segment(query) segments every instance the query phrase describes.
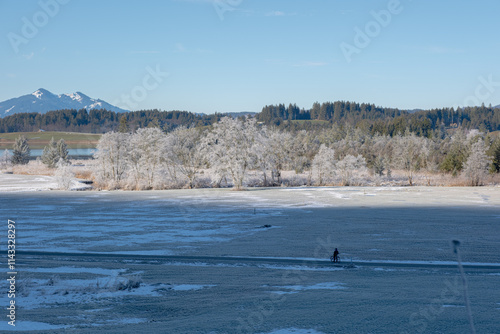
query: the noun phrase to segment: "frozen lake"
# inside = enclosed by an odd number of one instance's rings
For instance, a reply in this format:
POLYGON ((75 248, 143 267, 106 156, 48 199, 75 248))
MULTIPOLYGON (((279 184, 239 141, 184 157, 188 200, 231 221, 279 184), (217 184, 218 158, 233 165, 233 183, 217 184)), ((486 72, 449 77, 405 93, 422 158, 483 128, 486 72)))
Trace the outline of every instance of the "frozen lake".
MULTIPOLYGON (((254 189, 238 192, 224 189, 135 192, 0 192, 0 212, 4 220, 3 235, 7 236, 7 218, 16 221, 16 244, 20 291, 17 298, 19 329, 46 328, 54 332, 91 332, 248 333, 381 333, 467 332, 468 326, 460 278, 450 243, 454 238, 461 241, 461 254, 466 267, 472 309, 478 332, 495 332, 500 314, 500 255, 500 188, 367 188, 345 187, 341 188, 298 188, 254 189), (335 267, 327 260, 335 247, 339 248, 343 264, 335 267), (124 289, 115 287, 135 281, 141 282, 124 289), (343 266, 353 261, 354 268, 343 266)), ((0 303, 7 306, 8 298, 0 294, 0 303)), ((6 254, 5 237, 0 248, 6 254)), ((9 329, 5 320, 0 329, 9 329)))
MULTIPOLYGON (((78 156, 91 157, 96 152, 96 148, 76 148, 78 149, 69 148, 68 151, 69 156, 78 156)), ((43 153, 43 149, 31 149, 30 152, 30 156, 33 157, 41 157, 43 153)), ((8 150, 11 155, 12 153, 12 149, 7 149, 7 152, 8 150)), ((3 153, 5 150, 0 150, 3 153)))

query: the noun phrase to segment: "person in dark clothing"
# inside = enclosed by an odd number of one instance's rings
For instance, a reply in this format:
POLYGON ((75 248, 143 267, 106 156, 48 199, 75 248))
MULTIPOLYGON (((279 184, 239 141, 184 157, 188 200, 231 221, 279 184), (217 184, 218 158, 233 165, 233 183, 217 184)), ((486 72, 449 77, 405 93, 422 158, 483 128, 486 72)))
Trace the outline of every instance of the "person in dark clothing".
POLYGON ((338 262, 338 258, 339 252, 337 248, 335 248, 335 250, 333 254, 333 262, 338 262))

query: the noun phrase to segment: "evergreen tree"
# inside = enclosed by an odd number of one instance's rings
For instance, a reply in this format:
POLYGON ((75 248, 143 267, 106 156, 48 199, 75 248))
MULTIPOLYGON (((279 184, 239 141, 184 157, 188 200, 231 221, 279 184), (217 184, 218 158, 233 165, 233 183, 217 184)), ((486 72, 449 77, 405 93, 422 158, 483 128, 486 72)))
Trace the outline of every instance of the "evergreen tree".
POLYGON ((127 133, 129 132, 129 128, 126 116, 124 114, 120 119, 119 129, 118 132, 123 133, 127 133))
POLYGON ((69 163, 68 156, 68 152, 67 145, 62 137, 57 143, 53 137, 48 145, 44 149, 42 155, 42 162, 50 168, 55 168, 60 160, 65 163, 69 163))
POLYGON ((498 136, 496 140, 492 143, 491 147, 488 153, 492 156, 492 162, 491 171, 494 172, 499 173, 500 171, 500 136, 498 136))
POLYGON ((30 155, 30 150, 27 139, 24 135, 22 135, 17 138, 16 138, 15 142, 13 146, 13 150, 12 163, 15 164, 28 164, 30 155))
POLYGON ((42 155, 42 162, 50 168, 55 168, 58 161, 59 161, 57 144, 54 139, 55 138, 52 138, 48 145, 44 149, 42 155))
POLYGON ((68 158, 69 153, 68 150, 67 145, 64 140, 64 139, 61 138, 58 142, 57 145, 58 162, 61 158, 65 163, 68 163, 69 159, 68 158))

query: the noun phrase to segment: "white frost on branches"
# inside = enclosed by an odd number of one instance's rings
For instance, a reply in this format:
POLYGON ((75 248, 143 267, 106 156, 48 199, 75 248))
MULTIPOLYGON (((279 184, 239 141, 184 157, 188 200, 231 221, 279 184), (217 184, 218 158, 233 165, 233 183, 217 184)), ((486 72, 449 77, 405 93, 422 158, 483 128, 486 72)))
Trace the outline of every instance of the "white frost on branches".
POLYGON ((341 160, 337 162, 335 166, 337 172, 340 176, 341 180, 341 184, 344 186, 348 186, 352 184, 355 172, 364 172, 366 169, 366 163, 365 158, 360 155, 356 156, 350 155, 348 154, 341 160))
POLYGON ((405 136, 397 135, 393 137, 393 154, 392 161, 395 168, 404 170, 410 186, 413 185, 414 172, 424 167, 426 156, 429 154, 427 138, 419 137, 412 133, 405 133, 405 136))
POLYGON ((491 162, 491 158, 486 154, 486 147, 484 141, 480 139, 472 145, 471 148, 471 152, 466 162, 462 173, 467 180, 470 186, 478 186, 484 184, 484 181, 488 173, 489 167, 491 162))
POLYGON ((12 155, 6 148, 0 158, 0 169, 2 170, 6 170, 13 164, 11 163, 12 155))
POLYGON ((130 135, 128 134, 110 132, 103 135, 99 141, 97 147, 97 151, 94 155, 94 157, 97 161, 97 165, 94 174, 97 183, 112 189, 120 187, 126 175, 126 171, 128 167, 128 154, 130 146, 130 135))
POLYGON ((170 176, 175 183, 179 183, 177 173, 179 173, 187 180, 189 188, 195 188, 197 181, 197 175, 203 163, 203 156, 200 147, 201 134, 199 130, 195 129, 188 129, 184 127, 180 127, 167 135, 165 142, 165 146, 167 166, 170 176))
POLYGON ((330 148, 323 144, 320 147, 319 151, 314 158, 313 163, 313 167, 317 174, 318 178, 318 183, 320 186, 326 183, 331 182, 334 174, 335 164, 336 162, 334 149, 330 148))
POLYGON ((63 159, 61 158, 56 165, 57 169, 55 173, 55 178, 57 182, 60 189, 63 190, 70 190, 73 182, 74 176, 75 176, 71 168, 70 164, 63 159))
POLYGON ((130 142, 130 146, 127 157, 128 166, 130 170, 129 181, 129 187, 139 189, 151 189, 157 187, 161 187, 160 183, 163 178, 162 170, 163 155, 163 151, 165 147, 165 135, 159 128, 143 128, 137 130, 131 137, 130 142))
POLYGON ((256 161, 256 156, 254 148, 257 140, 258 132, 256 121, 255 119, 247 119, 243 121, 229 117, 224 117, 218 123, 214 124, 213 129, 205 137, 203 143, 203 150, 211 167, 215 170, 216 176, 216 187, 220 185, 226 174, 230 175, 235 189, 242 189, 246 174, 248 169, 252 168, 256 161))

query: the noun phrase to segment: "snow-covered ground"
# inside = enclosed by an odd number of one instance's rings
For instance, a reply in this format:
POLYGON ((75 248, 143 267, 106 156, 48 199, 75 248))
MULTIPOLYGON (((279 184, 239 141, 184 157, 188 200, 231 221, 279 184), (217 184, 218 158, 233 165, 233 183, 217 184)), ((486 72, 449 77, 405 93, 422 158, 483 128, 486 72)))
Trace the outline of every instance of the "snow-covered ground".
MULTIPOLYGON (((21 192, 44 191, 58 189, 59 186, 55 178, 51 176, 37 175, 8 174, 1 173, 0 172, 0 192, 21 192)), ((76 179, 72 181, 71 190, 82 190, 89 189, 90 186, 80 183, 76 179)))
MULTIPOLYGON (((223 189, 128 192, 0 191, 0 214, 6 220, 1 232, 7 236, 7 218, 16 221, 18 330, 33 330, 118 333, 139 332, 200 333, 365 333, 466 332, 468 326, 455 255, 452 251, 451 240, 458 239, 469 282, 472 309, 478 332, 494 332, 498 326, 500 269, 500 187, 464 188, 405 188, 312 187, 300 188, 250 189, 242 192, 223 189), (335 246, 339 248, 342 264, 333 266, 328 260, 335 246)), ((0 238, 0 251, 6 255, 6 238, 0 238)), ((0 305, 7 305, 9 300, 5 293, 0 295, 0 305)), ((1 321, 0 331, 13 329, 5 321, 1 321)), ((9 289, 5 280, 0 286, 3 292, 9 289)))

